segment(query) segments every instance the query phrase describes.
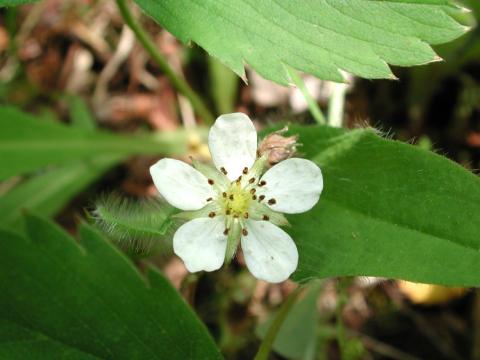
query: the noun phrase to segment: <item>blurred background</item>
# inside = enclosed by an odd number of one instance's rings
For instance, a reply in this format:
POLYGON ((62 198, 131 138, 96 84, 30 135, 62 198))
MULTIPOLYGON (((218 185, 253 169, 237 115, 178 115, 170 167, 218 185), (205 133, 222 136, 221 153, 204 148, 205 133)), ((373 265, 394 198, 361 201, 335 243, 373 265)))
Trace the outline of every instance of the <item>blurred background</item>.
MULTIPOLYGON (((138 43, 118 12, 114 1, 62 0, 47 0, 40 3, 0 10, 0 101, 37 115, 43 121, 56 121, 71 125, 103 129, 128 135, 140 132, 164 132, 201 126, 188 101, 176 92, 168 80, 138 43)), ((350 359, 480 359, 480 292, 472 289, 449 288, 373 278, 323 280, 312 286, 295 306, 283 327, 275 344, 275 359, 339 359, 336 327, 341 326, 350 341, 345 345, 350 359)), ((306 88, 322 109, 336 125, 350 128, 374 127, 391 137, 440 153, 476 173, 480 168, 480 28, 474 27, 469 33, 447 45, 435 48, 444 61, 418 67, 392 69, 399 80, 365 80, 351 77, 348 86, 321 81, 311 76, 303 76, 306 88)), ((298 285, 288 282, 275 286, 254 279, 244 268, 241 258, 232 266, 214 273, 188 274, 180 260, 174 257, 153 252, 151 258, 181 292, 206 324, 228 359, 248 359, 253 357, 269 321, 285 298, 298 285)), ((186 47, 137 10, 137 18, 152 36, 158 48, 175 71, 187 80, 217 114, 239 111, 249 114, 259 128, 278 122, 314 124, 305 100, 299 89, 282 87, 262 78, 251 69, 247 69, 248 85, 220 63, 195 46, 186 47)), ((86 184, 56 212, 55 220, 72 233, 76 232, 77 217, 88 211, 99 194, 115 191, 123 196, 136 199, 156 195, 147 169, 158 157, 133 157, 86 184)), ((480 20, 480 0, 466 0, 461 3, 473 11, 460 20, 469 26, 480 20)), ((208 150, 200 139, 190 139, 189 155, 208 159, 208 150)), ((0 204, 3 197, 28 178, 18 176, 0 184, 0 204)), ((141 268, 144 255, 125 249, 141 268)))

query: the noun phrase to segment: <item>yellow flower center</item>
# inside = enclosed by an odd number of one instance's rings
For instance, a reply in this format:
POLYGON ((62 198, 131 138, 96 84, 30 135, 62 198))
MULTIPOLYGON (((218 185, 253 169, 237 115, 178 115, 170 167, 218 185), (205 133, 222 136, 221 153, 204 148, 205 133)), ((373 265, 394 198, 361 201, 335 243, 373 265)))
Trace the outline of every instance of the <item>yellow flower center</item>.
POLYGON ((248 217, 248 211, 250 203, 252 199, 252 194, 247 190, 241 187, 241 184, 238 182, 233 182, 227 190, 227 191, 222 194, 222 207, 225 214, 236 217, 248 217))

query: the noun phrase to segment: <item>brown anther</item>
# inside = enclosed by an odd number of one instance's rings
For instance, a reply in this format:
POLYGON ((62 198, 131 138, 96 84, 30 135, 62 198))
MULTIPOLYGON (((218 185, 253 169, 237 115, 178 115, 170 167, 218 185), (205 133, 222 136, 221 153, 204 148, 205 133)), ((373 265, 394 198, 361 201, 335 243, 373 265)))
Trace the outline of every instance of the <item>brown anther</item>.
POLYGON ((260 194, 259 199, 260 202, 264 200, 265 199, 265 195, 261 195, 260 194))
POLYGON ((209 185, 213 185, 214 184, 214 180, 210 179, 208 179, 208 183, 209 185))
POLYGON ((234 200, 234 197, 232 193, 229 197, 230 200, 234 200))
POLYGON ((243 236, 247 236, 248 235, 248 231, 244 228, 243 227, 242 232, 243 236))
POLYGON ((249 179, 249 183, 252 184, 254 181, 255 183, 255 178, 253 177, 249 179))
POLYGON ((225 199, 227 197, 227 193, 225 192, 223 192, 222 195, 225 199))
POLYGON ((250 190, 251 195, 252 194, 255 194, 256 190, 256 188, 255 190, 254 188, 250 190))
POLYGON ((211 212, 207 215, 211 218, 212 218, 216 216, 216 213, 212 211, 213 212, 211 212))
POLYGON ((245 212, 243 216, 246 220, 247 219, 249 218, 249 213, 247 212, 245 212))
POLYGON ((238 214, 234 214, 233 216, 234 218, 238 218, 240 216, 238 214))
POLYGON ((256 200, 257 198, 256 194, 255 196, 254 194, 252 197, 252 200, 256 200))
POLYGON ((242 172, 245 176, 248 172, 248 168, 246 167, 245 166, 242 172))
POLYGON ((223 174, 226 175, 227 175, 227 172, 225 168, 223 167, 220 168, 220 169, 223 174))
POLYGON ((262 220, 268 221, 269 220, 269 216, 265 215, 263 215, 262 220))
POLYGON ((265 180, 261 180, 263 181, 260 181, 258 185, 261 186, 262 186, 266 185, 266 181, 265 180))
POLYGON ((229 228, 226 228, 223 233, 224 235, 228 235, 229 232, 229 228))
POLYGON ((231 214, 231 210, 229 209, 226 210, 226 215, 230 215, 231 214))
POLYGON ((257 149, 256 154, 257 158, 260 158, 261 157, 261 153, 259 149, 257 149))
POLYGON ((272 205, 276 204, 276 200, 273 198, 272 198, 268 200, 268 204, 271 205, 272 205))
POLYGON ((205 200, 208 202, 209 202, 213 200, 213 198, 211 197, 205 200))

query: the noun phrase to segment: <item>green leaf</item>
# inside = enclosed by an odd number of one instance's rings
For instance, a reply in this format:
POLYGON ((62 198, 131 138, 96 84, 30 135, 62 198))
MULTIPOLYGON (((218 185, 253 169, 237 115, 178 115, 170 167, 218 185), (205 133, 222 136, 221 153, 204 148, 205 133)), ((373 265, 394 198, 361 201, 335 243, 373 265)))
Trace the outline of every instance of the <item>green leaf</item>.
POLYGON ((36 2, 39 0, 0 0, 0 7, 5 7, 16 6, 25 4, 30 3, 36 2))
POLYGON ((21 358, 27 352, 28 358, 50 359, 55 352, 55 358, 65 354, 65 358, 142 359, 221 359, 220 355, 206 329, 164 277, 154 270, 148 270, 148 280, 142 277, 128 259, 90 228, 85 226, 81 228, 81 245, 76 244, 74 240, 54 225, 34 216, 27 216, 28 239, 0 230, 0 353, 9 359, 21 358), (14 345, 23 339, 21 346, 14 345))
POLYGON ((73 360, 76 359, 81 360, 100 359, 90 354, 86 353, 48 337, 44 333, 38 332, 29 328, 4 320, 0 320, 0 359, 31 359, 34 354, 37 355, 34 359, 51 359, 58 358, 60 353, 63 359, 73 360))
POLYGON ((70 118, 73 126, 84 129, 92 131, 96 129, 96 123, 94 118, 88 107, 87 103, 80 97, 75 95, 68 95, 67 99, 69 107, 70 118))
MULTIPOLYGON (((281 327, 273 344, 273 349, 287 359, 300 359, 304 360, 315 359, 317 343, 317 330, 319 319, 316 305, 318 296, 321 289, 321 283, 311 284, 305 297, 293 305, 284 322, 281 327)), ((262 339, 264 339, 276 315, 272 314, 266 321, 258 326, 255 333, 262 339)))
POLYGON ((287 230, 296 242, 299 250, 299 267, 293 278, 299 281, 335 276, 362 275, 389 277, 436 284, 475 286, 480 284, 478 265, 480 261, 480 238, 478 234, 480 219, 480 179, 468 171, 448 159, 411 145, 382 138, 373 131, 364 129, 351 131, 324 127, 293 127, 289 132, 300 135, 304 155, 320 165, 324 178, 324 189, 319 202, 312 210, 304 214, 288 217, 292 227, 287 230))
POLYGON ((208 58, 209 76, 209 82, 212 96, 218 114, 223 114, 235 112, 235 106, 238 90, 238 84, 239 80, 235 73, 212 56, 208 58))
POLYGON ((0 224, 10 226, 10 228, 18 228, 17 225, 21 224, 22 210, 27 209, 40 213, 46 217, 53 217, 67 204, 70 199, 98 178, 106 171, 121 159, 120 157, 104 156, 100 156, 96 158, 66 165, 32 177, 22 182, 0 198, 0 224))
POLYGON ((200 1, 190 0, 175 1, 135 0, 144 11, 184 43, 195 42, 243 78, 245 61, 266 78, 285 85, 290 81, 284 65, 312 74, 322 79, 343 82, 342 70, 366 78, 394 78, 388 65, 410 66, 428 63, 438 59, 429 44, 438 44, 450 41, 461 35, 467 30, 452 18, 452 14, 458 10, 450 0, 386 0, 382 1, 360 0, 324 0, 306 1, 298 0, 284 1, 266 0, 262 1, 246 0, 223 1, 213 0, 200 1))
POLYGON ((122 136, 99 131, 93 131, 70 127, 57 123, 42 121, 30 115, 11 107, 0 106, 0 169, 0 181, 17 174, 21 174, 33 171, 48 165, 63 164, 96 156, 125 156, 137 154, 183 154, 186 150, 186 133, 182 132, 159 133, 156 137, 136 136, 122 136))

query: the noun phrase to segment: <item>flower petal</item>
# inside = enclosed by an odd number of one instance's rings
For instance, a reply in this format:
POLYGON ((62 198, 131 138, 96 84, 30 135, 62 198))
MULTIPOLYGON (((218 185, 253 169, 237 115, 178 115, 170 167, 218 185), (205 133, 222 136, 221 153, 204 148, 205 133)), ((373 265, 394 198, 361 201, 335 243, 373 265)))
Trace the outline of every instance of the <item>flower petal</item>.
POLYGON ((249 117, 242 113, 224 114, 217 118, 209 133, 209 147, 213 162, 219 171, 223 167, 227 172, 227 177, 232 181, 236 180, 242 173, 243 169, 246 167, 250 169, 256 159, 257 141, 257 134, 254 126, 249 117))
POLYGON ((219 269, 223 264, 225 257, 227 242, 227 237, 223 233, 225 229, 225 218, 221 215, 213 218, 198 218, 190 221, 182 225, 176 232, 173 239, 173 245, 175 254, 181 258, 190 272, 205 271, 213 271, 219 269))
POLYGON ((208 198, 215 197, 215 193, 211 185, 208 184, 208 179, 198 171, 184 162, 177 160, 165 158, 150 167, 150 172, 154 183, 157 189, 160 193, 171 205, 182 210, 198 210, 205 206, 208 198))
POLYGON ((323 188, 323 177, 320 169, 316 164, 309 160, 298 158, 291 158, 277 164, 267 171, 261 179, 266 182, 266 185, 257 188, 257 195, 265 195, 265 201, 274 211, 293 214, 300 213, 310 210, 318 201, 323 188), (275 200, 269 202, 270 198, 275 200))
POLYGON ((298 252, 295 244, 289 235, 284 231, 278 227, 267 221, 257 221, 249 220, 246 222, 247 236, 242 236, 241 245, 247 266, 250 271, 256 278, 275 283, 281 282, 287 279, 294 272, 297 267, 298 261, 298 252))

